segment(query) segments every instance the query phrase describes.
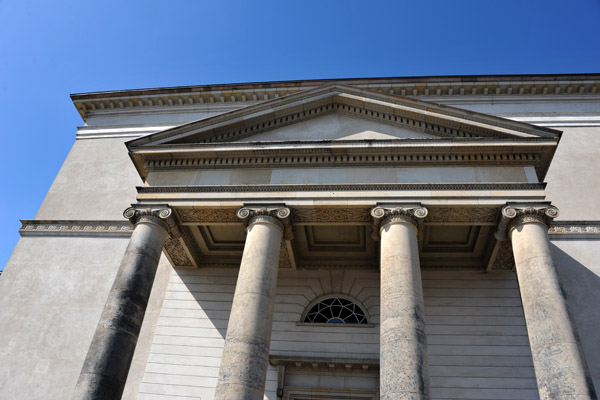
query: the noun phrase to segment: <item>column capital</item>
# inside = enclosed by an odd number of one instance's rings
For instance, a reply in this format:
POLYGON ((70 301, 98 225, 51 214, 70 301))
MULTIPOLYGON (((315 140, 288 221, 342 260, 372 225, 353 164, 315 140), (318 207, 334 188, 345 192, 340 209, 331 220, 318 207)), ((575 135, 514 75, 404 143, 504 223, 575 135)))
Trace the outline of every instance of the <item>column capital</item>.
POLYGON ((180 232, 178 228, 171 208, 166 205, 153 205, 149 206, 143 205, 133 205, 126 209, 123 213, 124 218, 128 219, 134 225, 141 223, 153 223, 163 228, 172 238, 176 238, 180 236, 180 232))
POLYGON ((241 219, 249 226, 255 223, 266 222, 273 224, 280 228, 284 233, 284 239, 291 240, 293 236, 289 220, 291 213, 290 209, 283 204, 246 204, 236 212, 237 217, 241 219))
POLYGON ((419 203, 402 204, 400 203, 380 203, 371 209, 371 214, 374 223, 373 230, 373 237, 375 240, 379 240, 379 234, 381 229, 387 224, 395 222, 398 223, 403 223, 411 225, 417 229, 420 224, 428 214, 428 210, 419 203))
POLYGON ((540 203, 508 203, 501 211, 501 216, 495 236, 498 240, 506 240, 510 237, 510 233, 516 226, 527 223, 542 223, 547 229, 552 220, 560 215, 557 207, 553 206, 548 202, 542 202, 540 203))

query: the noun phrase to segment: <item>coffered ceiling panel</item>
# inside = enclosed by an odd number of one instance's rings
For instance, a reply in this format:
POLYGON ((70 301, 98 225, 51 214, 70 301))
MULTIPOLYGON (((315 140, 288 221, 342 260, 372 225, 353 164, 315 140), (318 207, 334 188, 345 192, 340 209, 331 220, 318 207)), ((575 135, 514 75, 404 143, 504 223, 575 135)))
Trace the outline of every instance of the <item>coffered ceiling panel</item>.
MULTIPOLYGON (((281 244, 280 268, 320 269, 337 268, 379 268, 379 253, 380 243, 372 238, 373 226, 362 221, 342 222, 305 221, 299 218, 299 223, 292 222, 293 237, 281 244)), ((432 208, 433 222, 427 219, 419 229, 419 249, 421 266, 426 269, 478 269, 485 270, 490 264, 496 242, 494 236, 495 224, 483 220, 476 222, 472 221, 467 223, 461 220, 440 222, 432 208)), ((246 228, 242 222, 201 223, 185 225, 183 242, 188 253, 188 260, 192 256, 198 266, 221 266, 238 267, 241 261, 246 235, 246 228)), ((172 256, 177 249, 166 249, 172 256)), ((183 256, 177 259, 185 261, 183 256)))

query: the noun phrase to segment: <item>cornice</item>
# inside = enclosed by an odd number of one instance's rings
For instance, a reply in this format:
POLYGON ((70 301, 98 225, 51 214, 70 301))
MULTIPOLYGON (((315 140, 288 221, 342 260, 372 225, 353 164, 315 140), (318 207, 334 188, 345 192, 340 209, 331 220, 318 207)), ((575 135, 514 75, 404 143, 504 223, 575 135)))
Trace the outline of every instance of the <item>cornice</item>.
POLYGON ((167 186, 137 187, 138 193, 193 193, 216 192, 224 193, 247 192, 284 192, 307 191, 433 191, 474 191, 481 190, 485 191, 494 190, 544 190, 546 183, 495 183, 491 184, 487 183, 405 183, 401 184, 300 184, 278 185, 217 185, 195 186, 167 186))
POLYGON ((399 96, 450 99, 489 97, 499 98, 508 97, 530 97, 543 98, 581 96, 594 96, 600 93, 600 74, 572 74, 570 75, 532 75, 412 77, 314 80, 214 85, 117 91, 82 94, 75 94, 71 96, 75 106, 83 119, 96 112, 138 109, 152 109, 156 110, 187 106, 235 104, 241 102, 248 104, 253 104, 331 83, 337 83, 399 96))
POLYGON ((558 138, 523 137, 521 138, 467 137, 435 137, 431 138, 401 138, 348 140, 342 139, 310 140, 267 141, 253 142, 234 142, 214 143, 172 144, 155 145, 148 147, 133 147, 131 151, 135 154, 141 153, 154 155, 164 153, 166 158, 178 157, 182 154, 197 154, 206 153, 211 155, 227 153, 233 155, 268 154, 279 153, 284 151, 288 154, 319 151, 324 153, 331 151, 338 153, 349 153, 358 151, 375 153, 383 150, 388 151, 400 149, 418 147, 425 150, 434 149, 446 149, 453 147, 470 148, 480 150, 493 150, 499 147, 508 146, 523 146, 556 145, 558 138))
POLYGON ((142 147, 132 151, 130 155, 144 180, 150 171, 190 169, 282 168, 389 167, 457 165, 476 165, 535 166, 540 181, 544 177, 557 145, 558 140, 554 138, 530 138, 508 139, 476 138, 443 138, 438 139, 416 139, 361 141, 302 141, 189 145, 167 145, 156 147, 142 147))
POLYGON ((22 225, 19 232, 22 237, 33 236, 75 236, 82 237, 89 236, 96 237, 100 236, 111 237, 129 237, 133 231, 133 225, 127 221, 75 220, 21 220, 22 225))
POLYGON ((573 221, 563 220, 555 221, 552 222, 548 232, 551 240, 586 240, 584 239, 600 240, 600 221, 573 221))
POLYGON ((198 153, 196 157, 167 152, 147 154, 137 153, 134 157, 138 157, 143 164, 144 177, 151 171, 191 169, 199 170, 206 169, 264 168, 313 168, 336 167, 380 167, 460 165, 504 165, 535 166, 541 177, 550 158, 547 152, 553 152, 556 142, 551 142, 544 150, 544 143, 540 143, 536 146, 525 146, 506 144, 505 148, 488 146, 466 146, 462 148, 433 146, 426 148, 416 146, 412 148, 396 147, 387 149, 374 147, 356 148, 347 153, 320 148, 262 149, 255 152, 223 152, 217 155, 213 151, 211 156, 198 153))

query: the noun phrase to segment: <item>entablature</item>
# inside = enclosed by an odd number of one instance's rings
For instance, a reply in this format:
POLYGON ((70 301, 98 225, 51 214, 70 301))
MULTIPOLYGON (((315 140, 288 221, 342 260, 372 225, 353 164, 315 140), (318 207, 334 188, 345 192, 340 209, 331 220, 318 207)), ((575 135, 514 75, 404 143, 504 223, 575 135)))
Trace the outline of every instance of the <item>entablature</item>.
MULTIPOLYGON (((280 254, 280 268, 288 269, 377 269, 379 265, 379 247, 371 210, 379 202, 372 201, 351 205, 340 202, 336 205, 301 205, 285 202, 290 211, 289 220, 289 234, 282 240, 280 254)), ((419 248, 422 267, 426 269, 487 270, 511 270, 514 265, 512 259, 506 259, 505 245, 494 238, 500 215, 500 211, 505 202, 497 201, 495 205, 438 204, 423 202, 428 212, 419 228, 419 248)), ((165 253, 175 267, 181 268, 222 267, 238 267, 243 252, 246 226, 237 213, 243 207, 269 203, 261 201, 224 204, 212 207, 198 204, 194 206, 170 203, 182 234, 177 238, 168 239, 165 248, 165 253)))
POLYGON ((487 138, 475 138, 471 139, 413 139, 303 141, 242 143, 229 143, 221 145, 174 145, 162 147, 132 149, 131 156, 142 178, 146 179, 151 171, 256 168, 331 168, 376 167, 469 166, 531 166, 535 168, 539 180, 543 180, 557 146, 558 139, 550 138, 493 139, 487 138))

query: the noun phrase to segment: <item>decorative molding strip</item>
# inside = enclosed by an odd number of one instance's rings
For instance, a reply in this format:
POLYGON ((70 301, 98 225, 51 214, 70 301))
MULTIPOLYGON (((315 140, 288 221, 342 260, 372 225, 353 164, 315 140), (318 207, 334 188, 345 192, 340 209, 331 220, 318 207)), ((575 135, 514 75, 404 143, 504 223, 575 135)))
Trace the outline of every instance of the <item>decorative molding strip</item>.
POLYGON ((295 356, 289 356, 269 355, 269 363, 275 367, 282 364, 291 369, 296 369, 300 370, 305 369, 331 371, 337 369, 345 372, 349 372, 353 369, 359 370, 363 372, 378 372, 379 368, 379 359, 367 359, 345 358, 313 357, 295 356))
POLYGON ((179 218, 182 223, 241 223, 240 219, 236 215, 238 208, 221 208, 217 209, 213 208, 201 208, 197 209, 189 208, 177 208, 175 210, 179 218))
POLYGON ((74 220, 21 220, 22 225, 19 231, 20 235, 24 237, 29 236, 95 236, 122 237, 129 237, 133 231, 133 226, 130 222, 124 221, 106 221, 92 220, 88 221, 74 220))
MULTIPOLYGON (((369 225, 373 222, 370 212, 372 206, 364 207, 291 207, 291 221, 293 225, 303 225, 319 223, 340 224, 348 223, 365 225, 369 225)), ((425 219, 425 224, 432 223, 454 223, 495 224, 498 220, 500 209, 496 207, 444 207, 428 206, 429 212, 425 219)), ((237 208, 173 208, 182 224, 216 224, 229 223, 242 224, 236 214, 237 208)))
POLYGON ((329 223, 371 223, 370 208, 345 208, 329 207, 327 208, 292 208, 292 220, 294 224, 301 223, 320 223, 324 222, 329 223))
POLYGON ((169 186, 137 187, 138 193, 194 193, 217 192, 221 193, 236 192, 276 192, 283 191, 287 192, 304 191, 433 191, 444 191, 448 190, 457 191, 472 191, 483 190, 487 191, 496 190, 544 190, 546 183, 497 183, 493 184, 485 183, 408 183, 406 184, 307 184, 274 185, 217 185, 195 186, 169 186))
POLYGON ((600 240, 600 221, 553 221, 549 229, 550 240, 574 240, 587 239, 600 240))
POLYGON ((428 207, 429 213, 425 220, 426 222, 442 222, 446 223, 451 222, 456 222, 491 223, 495 223, 497 222, 500 211, 497 207, 477 208, 479 207, 428 207))
POLYGON ((129 110, 148 109, 155 110, 186 107, 207 107, 228 104, 253 104, 274 99, 303 90, 312 89, 328 83, 337 83, 392 95, 442 99, 454 99, 480 97, 493 97, 496 101, 504 97, 512 97, 517 98, 534 96, 541 99, 551 99, 555 97, 576 97, 593 96, 600 93, 600 81, 598 75, 552 75, 550 76, 499 76, 383 78, 273 82, 167 88, 83 94, 72 95, 73 102, 83 119, 96 112, 112 112, 129 110))
POLYGON ((348 167, 385 167, 412 166, 463 165, 467 164, 484 165, 537 165, 540 161, 540 153, 522 153, 502 154, 498 150, 497 154, 471 154, 467 153, 461 154, 441 154, 437 153, 425 154, 400 154, 370 155, 366 154, 346 155, 318 155, 308 156, 304 155, 254 156, 243 156, 222 158, 218 157, 209 158, 157 159, 147 161, 145 165, 148 171, 158 171, 178 169, 229 169, 242 167, 247 168, 273 168, 292 167, 299 168, 348 167))

